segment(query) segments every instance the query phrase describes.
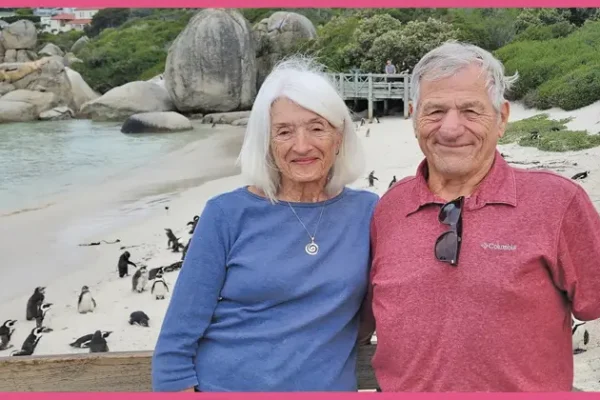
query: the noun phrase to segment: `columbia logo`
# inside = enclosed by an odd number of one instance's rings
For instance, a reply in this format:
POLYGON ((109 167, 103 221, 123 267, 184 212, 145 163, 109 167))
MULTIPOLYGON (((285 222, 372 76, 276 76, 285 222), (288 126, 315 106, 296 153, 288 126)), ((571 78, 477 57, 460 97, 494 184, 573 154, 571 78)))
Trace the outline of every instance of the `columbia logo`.
POLYGON ((516 245, 503 245, 496 243, 488 243, 484 242, 480 244, 483 249, 506 251, 514 251, 518 248, 517 247, 516 245))

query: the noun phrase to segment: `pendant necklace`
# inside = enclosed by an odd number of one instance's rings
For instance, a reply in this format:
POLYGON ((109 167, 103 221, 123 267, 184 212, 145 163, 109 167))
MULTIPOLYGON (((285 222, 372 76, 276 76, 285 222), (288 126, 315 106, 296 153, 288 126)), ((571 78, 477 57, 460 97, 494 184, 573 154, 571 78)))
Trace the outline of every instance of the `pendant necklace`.
POLYGON ((289 202, 287 202, 290 208, 298 220, 307 232, 309 236, 311 241, 305 246, 305 250, 307 254, 312 255, 316 255, 319 250, 319 246, 315 243, 315 239, 316 233, 318 229, 325 206, 323 205, 319 219, 317 223, 317 226, 313 235, 311 235, 305 225, 289 202))

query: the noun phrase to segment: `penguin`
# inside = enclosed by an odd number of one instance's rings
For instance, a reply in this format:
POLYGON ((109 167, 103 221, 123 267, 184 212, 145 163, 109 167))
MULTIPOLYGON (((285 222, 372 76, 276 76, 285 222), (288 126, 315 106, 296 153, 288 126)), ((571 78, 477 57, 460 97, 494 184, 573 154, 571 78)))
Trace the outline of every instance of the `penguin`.
MULTIPOLYGON (((92 339, 94 335, 93 332, 92 334, 88 334, 80 337, 78 339, 68 345, 74 348, 88 348, 92 339)), ((103 338, 105 339, 109 337, 112 332, 113 331, 101 331, 102 337, 103 338)))
POLYGON ((366 137, 370 137, 370 129, 371 128, 367 129, 366 133, 366 137))
POLYGON ((96 303, 89 290, 89 287, 84 285, 81 290, 78 300, 78 313, 84 314, 89 312, 93 312, 96 307, 96 303))
POLYGON ((109 350, 107 343, 101 331, 100 330, 96 330, 92 337, 91 341, 89 343, 89 349, 90 353, 104 352, 108 352, 109 350))
POLYGON ((368 179, 369 183, 369 187, 373 187, 374 185, 374 181, 379 179, 374 175, 374 171, 372 171, 369 175, 367 179, 368 179))
POLYGON ((40 303, 38 310, 38 314, 36 317, 36 327, 44 329, 44 333, 52 332, 54 330, 50 327, 52 318, 52 314, 50 310, 54 303, 40 303))
POLYGON ((199 216, 197 215, 196 214, 193 218, 193 220, 187 223, 186 226, 192 226, 189 232, 189 234, 193 234, 197 224, 199 220, 199 216))
POLYGON ((44 301, 45 297, 45 287, 36 287, 33 294, 28 300, 26 310, 26 317, 27 321, 31 321, 35 319, 37 315, 38 303, 44 301))
POLYGON ((588 330, 584 328, 577 329, 586 323, 586 321, 580 322, 573 320, 572 323, 572 332, 573 354, 576 355, 587 351, 586 347, 588 344, 590 339, 588 330), (580 346, 582 342, 583 342, 583 346, 580 346))
POLYGON ((136 272, 133 276, 132 281, 132 291, 136 291, 139 293, 143 292, 148 281, 148 274, 147 270, 145 266, 141 266, 136 272))
POLYGON ((166 294, 169 290, 168 286, 163 277, 163 272, 159 270, 154 281, 151 288, 151 294, 154 295, 156 300, 160 300, 165 299, 166 294))
POLYGON ((14 347, 12 344, 8 345, 15 330, 15 325, 17 322, 17 320, 6 320, 2 326, 0 326, 0 350, 5 350, 14 347))
POLYGON ((150 318, 142 311, 135 311, 130 314, 129 324, 132 325, 136 325, 145 327, 149 327, 149 322, 150 318))
POLYGON ((587 178, 589 174, 590 171, 583 171, 585 172, 581 172, 574 175, 571 179, 576 180, 582 180, 587 178))
POLYGON ((388 187, 388 189, 392 187, 397 181, 397 179, 395 175, 394 174, 393 178, 388 187))
POLYGON ((23 343, 21 350, 14 351, 10 356, 28 356, 33 354, 37 345, 43 334, 44 327, 35 327, 28 336, 23 343))

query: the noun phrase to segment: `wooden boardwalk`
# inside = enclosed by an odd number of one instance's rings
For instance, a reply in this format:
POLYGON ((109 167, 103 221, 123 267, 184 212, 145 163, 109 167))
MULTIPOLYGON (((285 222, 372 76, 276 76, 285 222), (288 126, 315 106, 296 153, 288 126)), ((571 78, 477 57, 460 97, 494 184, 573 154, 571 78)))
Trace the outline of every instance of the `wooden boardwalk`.
POLYGON ((373 103, 377 101, 384 101, 384 110, 387 110, 387 100, 402 100, 404 107, 404 117, 408 119, 409 113, 410 89, 410 74, 374 74, 328 73, 329 77, 344 100, 357 100, 364 99, 368 101, 368 118, 370 122, 373 118, 373 103))

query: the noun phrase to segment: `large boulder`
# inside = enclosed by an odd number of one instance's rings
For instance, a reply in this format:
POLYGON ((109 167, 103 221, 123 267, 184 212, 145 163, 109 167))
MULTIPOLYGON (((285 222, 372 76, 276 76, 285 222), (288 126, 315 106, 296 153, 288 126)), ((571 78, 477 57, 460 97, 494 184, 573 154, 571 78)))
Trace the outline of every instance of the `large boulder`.
POLYGON ((1 65, 4 61, 5 54, 6 50, 3 46, 1 36, 2 36, 2 32, 0 30, 0 63, 1 65))
POLYGON ((72 53, 77 54, 90 40, 87 36, 83 36, 77 40, 72 46, 70 50, 72 53))
POLYGON ((99 121, 123 120, 134 114, 149 112, 168 111, 173 111, 175 108, 166 90, 162 87, 154 83, 143 81, 133 81, 121 86, 111 89, 99 98, 85 103, 80 110, 80 115, 99 121))
POLYGON ((58 100, 57 106, 62 105, 74 108, 73 90, 64 65, 60 62, 58 57, 46 57, 39 60, 27 63, 3 64, 0 68, 0 77, 3 73, 2 68, 7 68, 3 74, 11 78, 9 82, 18 89, 23 89, 41 92, 50 92, 55 94, 58 100))
POLYGON ((39 115, 45 111, 50 110, 58 104, 58 100, 55 94, 51 92, 40 92, 28 90, 16 90, 6 94, 0 98, 0 122, 23 121, 30 121, 38 119, 39 115), (11 112, 15 114, 13 117, 9 115, 11 112))
POLYGON ((65 69, 68 77, 71 84, 73 100, 73 104, 75 112, 79 112, 84 103, 94 100, 101 96, 97 93, 89 86, 78 72, 66 67, 65 69))
POLYGON ((30 50, 17 50, 17 53, 16 60, 18 63, 22 63, 34 61, 38 59, 37 55, 34 51, 30 50))
POLYGON ((65 106, 60 106, 40 113, 39 118, 41 120, 53 121, 62 120, 66 120, 74 118, 75 114, 73 110, 65 106))
POLYGON ((13 49, 17 50, 24 49, 34 49, 37 41, 37 31, 34 23, 28 20, 19 20, 2 29, 2 35, 0 39, 5 49, 13 49))
POLYGON ((75 56, 73 53, 69 52, 63 58, 63 62, 65 66, 70 66, 76 63, 82 63, 83 61, 75 56))
POLYGON ((224 112, 251 108, 256 94, 256 64, 255 51, 249 23, 239 12, 233 9, 204 9, 194 16, 169 49, 164 75, 165 85, 178 110, 182 112, 224 112))
POLYGON ((35 120, 38 116, 35 105, 28 103, 24 102, 4 101, 0 98, 0 123, 7 122, 27 122, 35 120))
POLYGON ((121 131, 123 133, 157 133, 174 132, 192 130, 193 128, 190 120, 184 116, 176 112, 153 112, 147 113, 134 114, 127 119, 122 126, 121 131))
POLYGON ((64 53, 59 47, 52 43, 47 43, 38 53, 39 55, 44 56, 58 56, 62 57, 65 55, 64 53))
POLYGON ((7 49, 5 50, 4 59, 4 63, 16 63, 17 61, 17 50, 13 49, 7 49))
POLYGON ((312 39, 316 37, 317 33, 316 29, 312 22, 306 17, 298 13, 282 11, 277 11, 269 17, 262 20, 253 27, 253 34, 257 49, 257 67, 258 71, 257 80, 257 87, 260 87, 276 63, 295 50, 295 47, 299 41, 312 39))

